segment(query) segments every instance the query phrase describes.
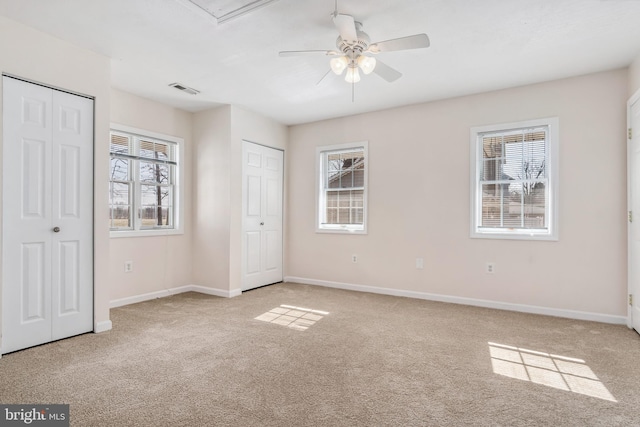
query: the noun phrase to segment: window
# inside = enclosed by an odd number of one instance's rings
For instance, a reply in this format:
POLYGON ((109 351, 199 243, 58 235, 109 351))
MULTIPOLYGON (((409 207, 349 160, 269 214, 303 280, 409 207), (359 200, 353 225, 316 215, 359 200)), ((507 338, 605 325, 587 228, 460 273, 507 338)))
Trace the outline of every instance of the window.
POLYGON ((327 232, 366 233, 367 215, 367 158, 368 142, 332 146, 318 147, 317 151, 318 177, 318 185, 317 232, 327 232))
POLYGON ((558 118, 551 118, 517 123, 472 128, 470 145, 471 155, 471 237, 553 240, 558 240, 557 220, 558 180, 557 166, 558 162, 558 118))
POLYGON ((180 173, 179 162, 181 157, 182 139, 161 135, 113 124, 110 136, 110 187, 109 191, 110 225, 112 237, 123 236, 181 233, 179 194, 180 173))

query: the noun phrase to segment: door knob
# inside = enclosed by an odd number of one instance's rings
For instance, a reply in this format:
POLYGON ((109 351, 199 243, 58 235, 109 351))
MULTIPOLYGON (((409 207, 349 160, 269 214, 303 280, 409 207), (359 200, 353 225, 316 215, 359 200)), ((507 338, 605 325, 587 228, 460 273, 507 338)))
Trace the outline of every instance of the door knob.
POLYGON ((57 227, 57 226, 53 228, 53 232, 57 233, 60 232, 60 227, 57 227))

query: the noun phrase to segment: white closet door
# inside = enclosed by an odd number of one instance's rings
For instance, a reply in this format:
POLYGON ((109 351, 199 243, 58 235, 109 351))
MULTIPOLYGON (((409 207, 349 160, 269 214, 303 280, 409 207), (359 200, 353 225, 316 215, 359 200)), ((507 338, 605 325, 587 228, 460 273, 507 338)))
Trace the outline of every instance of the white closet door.
POLYGON ((3 292, 2 352, 4 353, 46 342, 51 340, 51 288, 50 284, 51 270, 51 218, 52 208, 49 200, 52 192, 51 170, 52 122, 51 114, 52 90, 4 77, 3 82, 3 292))
POLYGON ((3 201, 2 354, 93 330, 93 257, 92 253, 93 215, 93 101, 88 99, 4 76, 3 81, 3 201))
POLYGON ((243 272, 242 291, 282 281, 283 277, 283 248, 282 244, 283 238, 282 210, 283 200, 283 151, 243 141, 243 239, 242 246, 243 272))
POLYGON ((58 91, 53 91, 53 115, 55 122, 53 128, 52 167, 52 229, 60 229, 52 234, 52 275, 51 279, 52 295, 52 336, 54 340, 93 330, 93 100, 58 91))
POLYGON ((629 282, 629 291, 632 296, 633 302, 631 309, 631 316, 633 328, 640 333, 640 100, 638 100, 630 106, 629 113, 629 117, 630 121, 629 126, 632 130, 632 138, 629 148, 629 160, 628 183, 630 195, 632 222, 629 223, 629 232, 628 236, 629 250, 629 264, 628 268, 629 282))

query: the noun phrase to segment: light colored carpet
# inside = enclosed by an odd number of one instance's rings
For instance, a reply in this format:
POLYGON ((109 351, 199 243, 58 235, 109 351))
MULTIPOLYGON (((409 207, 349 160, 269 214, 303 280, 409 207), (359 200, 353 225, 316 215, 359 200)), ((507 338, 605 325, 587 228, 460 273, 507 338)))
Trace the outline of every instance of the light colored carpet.
POLYGON ((0 403, 69 403, 73 426, 544 426, 640 426, 640 337, 626 327, 294 284, 281 284, 252 291, 231 300, 190 293, 123 307, 112 310, 113 331, 101 334, 89 334, 6 355, 0 359, 0 403))

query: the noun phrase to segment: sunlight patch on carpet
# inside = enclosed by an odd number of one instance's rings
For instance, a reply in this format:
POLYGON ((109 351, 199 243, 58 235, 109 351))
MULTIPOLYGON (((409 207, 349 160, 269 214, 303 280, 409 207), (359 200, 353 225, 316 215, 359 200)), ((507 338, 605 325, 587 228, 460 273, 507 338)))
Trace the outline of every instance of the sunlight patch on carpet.
POLYGON ((559 389, 614 402, 618 402, 591 369, 584 360, 562 356, 495 343, 489 342, 489 349, 494 374, 502 375, 507 377, 540 384, 559 389))
POLYGON ((325 316, 329 314, 328 312, 306 308, 287 305, 281 305, 255 318, 257 320, 289 327, 298 330, 305 330, 307 329, 325 316))

